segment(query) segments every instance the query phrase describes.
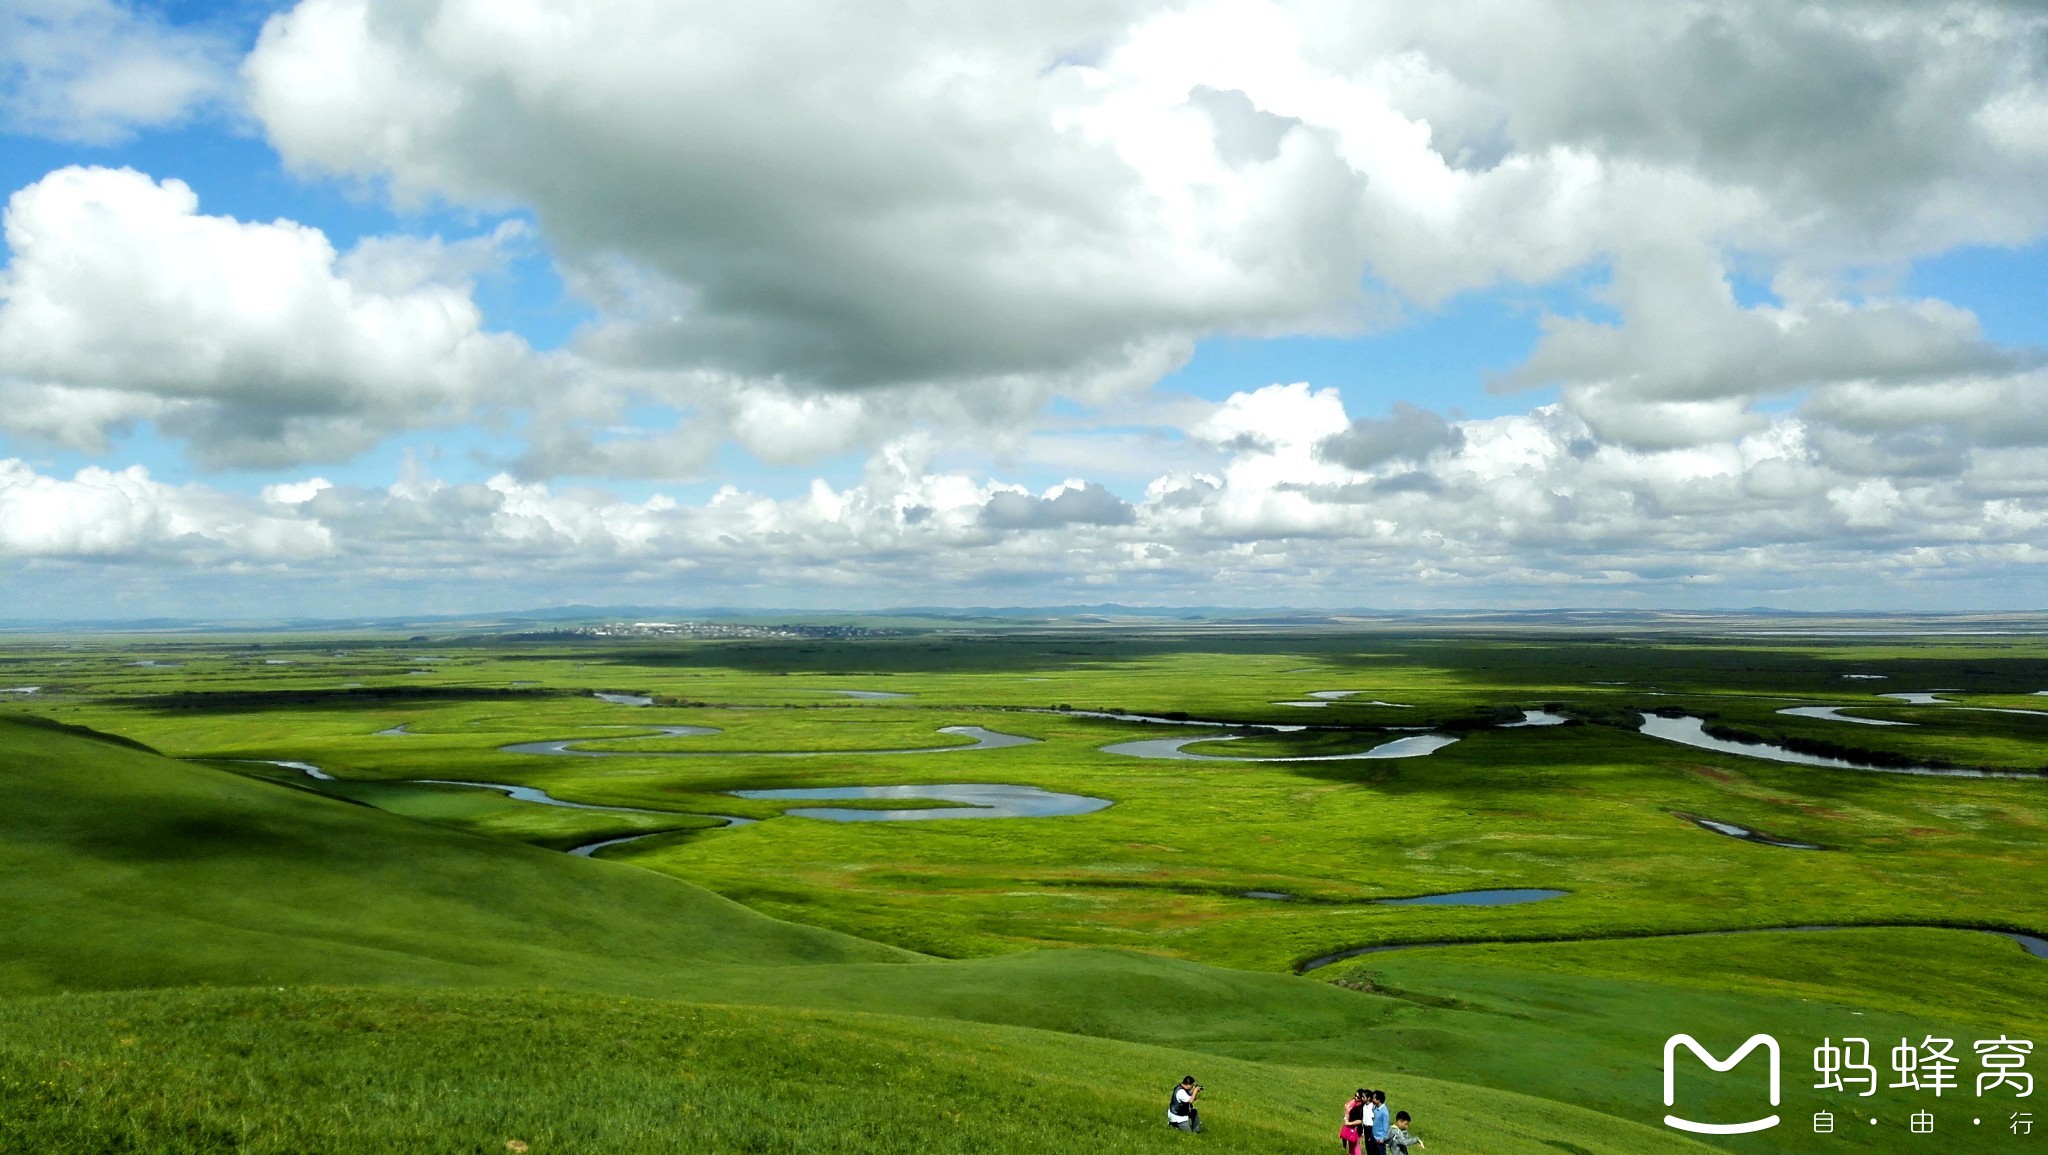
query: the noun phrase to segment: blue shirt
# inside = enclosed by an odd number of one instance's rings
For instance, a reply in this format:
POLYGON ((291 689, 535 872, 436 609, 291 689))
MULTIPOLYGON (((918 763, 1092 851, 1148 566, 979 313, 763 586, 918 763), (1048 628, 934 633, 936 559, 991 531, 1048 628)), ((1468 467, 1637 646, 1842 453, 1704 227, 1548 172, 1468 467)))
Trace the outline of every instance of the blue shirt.
POLYGON ((1372 1136, 1375 1140, 1384 1141, 1388 1138, 1390 1131, 1390 1116, 1384 1104, 1375 1104, 1372 1114, 1372 1136))

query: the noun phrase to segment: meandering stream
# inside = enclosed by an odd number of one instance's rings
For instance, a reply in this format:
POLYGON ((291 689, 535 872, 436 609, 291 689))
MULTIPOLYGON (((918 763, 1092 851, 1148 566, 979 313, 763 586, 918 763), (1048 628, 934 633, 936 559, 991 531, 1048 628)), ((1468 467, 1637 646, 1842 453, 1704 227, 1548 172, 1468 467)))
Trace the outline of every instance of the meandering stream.
POLYGON ((1408 758, 1425 756, 1457 742, 1457 738, 1434 734, 1420 734, 1384 742, 1364 751, 1323 755, 1258 757, 1193 753, 1182 748, 1190 744, 1238 740, 1245 735, 1227 735, 1143 740, 1113 744, 1099 748, 1102 752, 1141 758, 1200 761, 1277 763, 1293 763, 1408 758))
MULTIPOLYGON (((957 783, 951 784, 836 787, 726 791, 732 796, 755 800, 901 799, 958 802, 961 806, 888 809, 841 807, 792 808, 784 815, 839 822, 874 822, 961 819, 1058 817, 1091 813, 1112 805, 1111 800, 1049 791, 1026 785, 957 783)), ((751 825, 761 820, 740 816, 585 803, 558 798, 539 787, 471 780, 406 779, 383 782, 368 780, 363 785, 432 785, 500 792, 514 801, 575 810, 683 818, 714 818, 724 827, 751 825)), ((946 727, 939 732, 977 737, 976 744, 861 753, 926 753, 1006 747, 1038 741, 972 727, 946 727)), ((635 755, 571 749, 572 743, 591 739, 516 744, 502 748, 502 752, 593 757, 635 755)), ((567 853, 587 858, 606 848, 679 831, 661 830, 611 837, 576 846, 567 853)), ((311 763, 281 760, 255 760, 298 771, 322 783, 341 781, 311 763)), ((684 736, 720 733, 704 727, 659 727, 663 735, 684 736)), ((832 752, 795 752, 749 756, 802 756, 832 752)), ((707 753, 657 754, 651 756, 718 756, 707 753)))
POLYGON ((1817 933, 1856 930, 1897 929, 1949 930, 1991 934, 2011 940, 2033 957, 2048 959, 2048 940, 2037 936, 1990 927, 1965 927, 1915 923, 1888 923, 1859 925, 1810 925, 1752 928, 1560 939, 1481 939, 1457 941, 1451 940, 1373 945, 1350 948, 1305 960, 1296 966, 1297 973, 1306 973, 1338 962, 1371 954, 1420 949, 1467 946, 1552 944, 1561 945, 1598 942, 1622 942, 1769 933, 1817 933))
POLYGON ((786 809, 785 815, 843 822, 905 821, 965 818, 1027 818, 1069 816, 1095 812, 1111 805, 1110 800, 1049 791, 1030 786, 999 784, 939 784, 923 785, 865 786, 777 789, 751 789, 728 791, 731 795, 752 800, 837 800, 870 799, 933 800, 959 802, 963 806, 896 809, 871 809, 826 807, 786 809))
POLYGON ((1785 763, 1840 769, 1934 777, 2033 779, 2042 775, 2027 772, 1958 768, 1882 766, 1817 755, 1805 754, 1772 744, 1741 742, 1709 736, 1704 731, 1705 720, 1696 716, 1670 717, 1644 713, 1640 732, 1649 736, 1698 748, 1785 763))
POLYGON ((591 742, 662 736, 683 737, 712 735, 722 732, 714 728, 683 726, 679 727, 652 727, 658 734, 581 738, 512 744, 498 748, 500 753, 598 758, 611 757, 656 758, 757 757, 793 758, 952 753, 1038 744, 1042 740, 997 732, 977 726, 951 726, 939 728, 936 732, 972 738, 973 742, 953 745, 899 749, 798 751, 619 751, 582 749, 583 745, 591 742))
POLYGON ((1804 706, 1779 709, 1778 714, 1871 726, 1911 726, 1916 724, 1901 721, 1858 717, 1844 715, 1839 712, 1845 709, 1857 708, 1852 706, 1804 706))

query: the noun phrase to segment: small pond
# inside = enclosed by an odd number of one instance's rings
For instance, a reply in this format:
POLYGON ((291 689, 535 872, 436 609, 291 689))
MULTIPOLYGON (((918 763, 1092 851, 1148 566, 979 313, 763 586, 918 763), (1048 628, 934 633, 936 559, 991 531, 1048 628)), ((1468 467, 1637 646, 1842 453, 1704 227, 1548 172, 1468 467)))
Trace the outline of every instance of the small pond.
POLYGON ((1784 849, 1816 851, 1824 849, 1820 845, 1773 836, 1741 825, 1688 814, 1679 814, 1677 816, 1713 833, 1762 845, 1784 849))
POLYGON ((1523 718, 1519 721, 1502 724, 1501 728, 1544 727, 1562 725, 1569 719, 1562 715, 1542 710, 1522 709, 1523 718))
POLYGON ((595 692, 590 696, 609 703, 630 706, 639 707, 652 706, 653 698, 648 696, 611 692, 595 692))

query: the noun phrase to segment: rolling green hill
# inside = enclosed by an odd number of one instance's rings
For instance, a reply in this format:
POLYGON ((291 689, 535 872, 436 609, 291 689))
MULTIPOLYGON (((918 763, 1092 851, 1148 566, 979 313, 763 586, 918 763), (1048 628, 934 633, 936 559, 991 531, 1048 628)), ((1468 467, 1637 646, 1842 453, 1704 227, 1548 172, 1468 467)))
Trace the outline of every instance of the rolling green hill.
MULTIPOLYGON (((517 1138, 537 1155, 746 1152, 975 1153, 998 1151, 1060 1155, 1168 1151, 1270 1153, 1325 1149, 1351 1072, 1276 1066, 1051 1032, 932 1019, 545 994, 289 990, 148 992, 0 1002, 0 1133, 43 1155, 145 1150, 151 1153, 369 1151, 431 1155, 502 1152, 517 1138), (1204 1080, 1206 1135, 1184 1136, 1162 1126, 1166 1088, 1188 1069, 1204 1080)), ((1516 1094, 1406 1077, 1397 1091, 1435 1150, 1527 1155, 1708 1152, 1711 1148, 1587 1111, 1516 1094)))
POLYGON ((775 921, 695 887, 638 870, 477 836, 75 734, 0 718, 0 862, 9 882, 0 892, 0 989, 10 993, 175 986, 321 983, 555 987, 687 996, 689 963, 742 962, 753 964, 908 961, 918 957, 832 932, 775 921))
MULTIPOLYGON (((389 1150, 493 1152, 515 1137, 539 1151, 919 1151, 1165 1149, 1185 1140, 1158 1125, 1165 1086, 1194 1069, 1212 1086, 1209 1150, 1290 1151, 1327 1142, 1333 1108, 1358 1073, 1225 1058, 1219 1049, 1343 1037, 1385 1019, 1397 1002, 1306 980, 1112 952, 1042 952, 949 964, 768 918, 662 875, 475 836, 74 732, 0 720, 0 839, 11 884, 1 894, 7 998, 0 1001, 0 1132, 14 1149, 44 1152, 389 1150)), ((1441 1143, 1547 1155, 1560 1135, 1595 1153, 1674 1149, 1661 1134, 1568 1106, 1429 1078, 1408 1078, 1400 1093, 1441 1143)))
MULTIPOLYGON (((1345 1091, 1384 1085, 1437 1151, 1766 1153, 1803 1140, 1814 1109, 1842 1107, 1867 1153, 1922 1150, 1902 1126, 1910 1092, 1851 1102, 1811 1088, 1806 1056, 1822 1037, 2044 1037, 2048 966, 2005 937, 1937 926, 2041 930, 2042 783, 1830 773, 1664 744, 1632 732, 1639 707, 1668 704, 1791 741, 1828 736, 1907 754, 1966 740, 1986 764, 2037 765, 2044 733, 2034 663, 2001 674, 1994 644, 1946 654, 1911 684, 1976 686, 1958 708, 1904 707, 1855 682, 1865 713, 1912 723, 1887 730, 1778 713, 1788 702, 1834 702, 1882 656, 1571 644, 1539 661, 1431 642, 1370 653, 1148 653, 1128 645, 1010 670, 805 674, 638 662, 616 652, 461 649, 418 671, 374 653, 292 651, 293 665, 198 642, 154 668, 119 647, 45 654, 30 681, 54 688, 6 705, 123 735, 0 718, 0 929, 0 1151, 498 1151, 517 1138, 539 1151, 1243 1150, 1323 1150, 1345 1091), (1237 740, 1239 752, 1349 750, 1395 722, 1455 729, 1457 745, 1407 763, 1162 763, 1099 752, 1157 727, 1009 708, 1059 702, 1336 724, 1340 728, 1237 740), (1075 820, 829 824, 723 792, 744 787, 959 781, 1019 782, 1114 800, 1075 820), (1661 1125, 1660 1042, 1683 1029, 1721 1052, 1758 1030, 1785 1042, 1785 1128, 1690 1143, 1661 1125), (1511 907, 1375 906, 1373 898, 1510 885, 1558 887, 1568 898, 1511 907), (1158 1118, 1167 1082, 1192 1069, 1211 1087, 1206 1137, 1167 1135, 1158 1118), (965 723, 1038 737, 1040 744, 968 755, 892 755, 965 723), (510 782, 645 813, 552 808, 417 778, 510 782), (666 835, 576 860, 561 849, 635 831, 705 826, 714 812, 765 819, 747 828, 666 835), (640 756, 599 760, 501 753, 504 745, 573 736, 640 756), (1759 846, 1700 828, 1695 813, 1815 842, 1821 853, 1759 846), (1366 955, 1296 978, 1290 964, 1339 947, 1436 941, 1463 944, 1366 955), (1591 720, 1548 729, 1491 729, 1537 703, 1591 720), (1306 709, 1283 702, 1324 686, 1358 695, 1306 709), (651 709, 599 701, 593 688, 661 698, 651 709), (314 761, 336 782, 243 760, 314 761), (835 691, 882 686, 907 698, 849 701, 835 691), (1868 929, 1801 934, 1764 928, 1824 922, 1868 929), (799 759, 733 756, 763 749, 837 752, 799 759), (670 724, 718 733, 636 738, 670 724)), ((1710 1120, 1754 1107, 1755 1079, 1687 1077, 1685 1109, 1710 1120)), ((1944 1149, 1975 1151, 2005 1137, 1969 1103, 1941 1102, 1944 1149)))

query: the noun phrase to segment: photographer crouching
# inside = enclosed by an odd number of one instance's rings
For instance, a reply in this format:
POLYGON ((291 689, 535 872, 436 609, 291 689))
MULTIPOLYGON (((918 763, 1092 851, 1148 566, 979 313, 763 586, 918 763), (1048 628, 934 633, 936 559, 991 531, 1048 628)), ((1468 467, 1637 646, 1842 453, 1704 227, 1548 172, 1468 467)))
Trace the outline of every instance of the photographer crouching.
POLYGON ((1167 1111, 1167 1120, 1170 1127, 1187 1132, 1198 1132, 1202 1130, 1195 1102, 1203 1090, 1192 1075, 1188 1075, 1173 1089, 1167 1111))

